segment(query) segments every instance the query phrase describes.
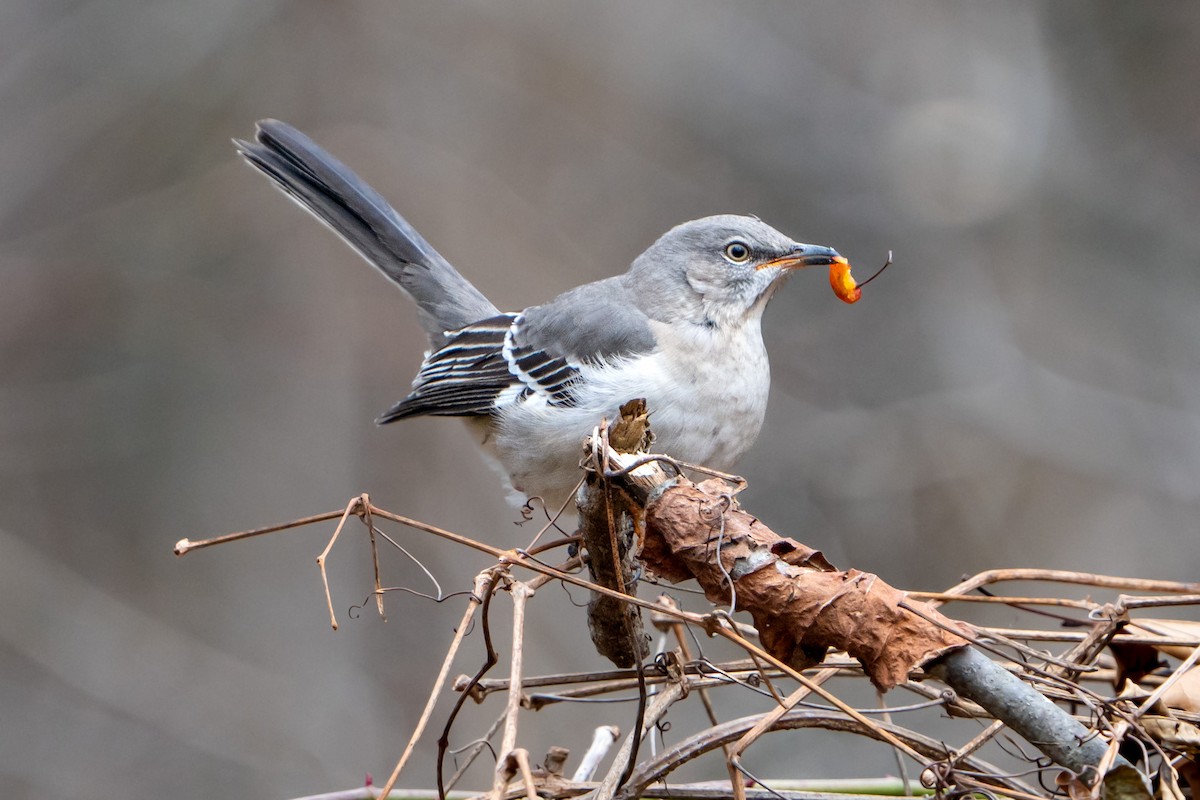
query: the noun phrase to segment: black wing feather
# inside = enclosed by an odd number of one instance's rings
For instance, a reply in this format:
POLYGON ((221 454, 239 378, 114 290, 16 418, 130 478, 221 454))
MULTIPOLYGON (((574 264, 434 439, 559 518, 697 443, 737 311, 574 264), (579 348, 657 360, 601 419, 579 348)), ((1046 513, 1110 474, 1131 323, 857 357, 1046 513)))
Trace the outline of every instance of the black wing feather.
POLYGON ((517 400, 533 394, 542 394, 552 405, 568 405, 572 402, 571 385, 579 370, 563 359, 529 347, 512 347, 506 355, 506 342, 511 343, 511 330, 519 315, 507 314, 487 319, 446 334, 446 343, 426 358, 407 397, 380 416, 376 422, 382 424, 419 415, 454 416, 478 416, 494 414, 504 399, 517 400))

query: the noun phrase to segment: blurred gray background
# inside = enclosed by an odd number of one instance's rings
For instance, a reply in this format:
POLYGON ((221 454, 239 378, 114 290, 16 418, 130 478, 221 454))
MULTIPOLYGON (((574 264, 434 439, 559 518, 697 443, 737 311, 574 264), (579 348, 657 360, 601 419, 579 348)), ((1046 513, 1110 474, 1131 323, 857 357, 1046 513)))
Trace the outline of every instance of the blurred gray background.
MULTIPOLYGON (((773 526, 905 588, 937 589, 984 567, 1039 566, 1194 580, 1200 566, 1200 7, 1194 3, 710 2, 364 2, 8 0, 0 6, 0 788, 5 797, 284 797, 383 780, 402 748, 462 607, 392 594, 389 622, 347 611, 370 592, 364 536, 354 529, 332 553, 333 592, 343 630, 329 631, 315 560, 331 524, 174 558, 172 544, 339 508, 360 491, 391 510, 509 547, 529 538, 456 421, 418 420, 376 429, 371 419, 405 393, 424 344, 409 304, 340 242, 238 162, 229 141, 269 115, 292 121, 361 172, 501 308, 519 308, 619 270, 673 223, 716 212, 754 213, 798 239, 837 246, 866 278, 894 249, 896 264, 852 307, 834 299, 822 270, 798 274, 764 320, 775 377, 765 435, 740 468, 752 483, 743 502, 773 526)), ((533 669, 594 669, 580 610, 550 585, 534 600, 533 669)), ((540 712, 525 723, 580 753, 601 715, 628 727, 631 709, 540 712)), ((449 589, 465 588, 487 558, 397 530, 449 589)), ((772 767, 768 745, 756 767, 767 774, 826 775, 838 769, 819 737, 772 767)), ((389 555, 385 583, 425 588, 417 571, 389 555)), ((497 704, 463 721, 456 741, 469 741, 500 711, 497 704)), ((403 783, 430 787, 430 744, 403 783)), ((842 767, 879 775, 892 763, 885 752, 842 767)), ((458 671, 473 671, 480 654, 477 634, 458 671)))

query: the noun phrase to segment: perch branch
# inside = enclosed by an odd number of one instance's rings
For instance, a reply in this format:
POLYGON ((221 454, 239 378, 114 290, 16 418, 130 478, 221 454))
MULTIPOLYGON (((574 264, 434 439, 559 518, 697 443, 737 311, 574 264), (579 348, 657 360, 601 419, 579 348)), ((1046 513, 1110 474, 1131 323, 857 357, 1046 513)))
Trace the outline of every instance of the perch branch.
MULTIPOLYGON (((868 677, 882 690, 907 680, 910 672, 921 667, 1013 728, 1055 762, 1081 776, 1100 769, 1106 759, 1106 743, 1042 695, 951 632, 957 625, 926 604, 919 616, 900 607, 907 596, 872 575, 855 570, 836 572, 817 551, 774 533, 760 521, 741 510, 716 480, 696 485, 682 478, 671 478, 651 463, 623 470, 641 456, 608 451, 603 462, 619 468, 611 473, 634 497, 646 503, 646 533, 642 559, 653 572, 672 582, 694 577, 712 603, 725 604, 735 595, 737 609, 748 611, 754 620, 764 649, 777 662, 795 668, 818 662, 829 647, 842 649, 861 662, 868 677)), ((1120 762, 1106 777, 1117 782, 1107 787, 1141 798, 1147 791, 1130 765, 1120 762)), ((1137 582, 1138 587, 1168 593, 1166 582, 1137 582)), ((951 590, 951 594, 969 591, 967 582, 951 590)), ((1112 581, 1125 589, 1130 581, 1112 581)))

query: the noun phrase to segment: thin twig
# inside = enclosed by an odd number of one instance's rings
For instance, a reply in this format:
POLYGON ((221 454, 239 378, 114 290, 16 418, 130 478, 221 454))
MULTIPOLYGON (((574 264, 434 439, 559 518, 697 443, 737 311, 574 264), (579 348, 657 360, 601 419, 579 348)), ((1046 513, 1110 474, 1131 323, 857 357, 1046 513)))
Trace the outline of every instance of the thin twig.
MULTIPOLYGON (((998 569, 981 572, 948 589, 944 594, 957 596, 966 594, 981 586, 1008 581, 1048 581, 1122 590, 1177 594, 1200 594, 1200 583, 1141 579, 1062 570, 1024 568, 1020 569, 998 569)), ((930 603, 936 607, 946 601, 934 600, 930 603)))
POLYGON ((450 791, 462 778, 478 756, 486 749, 492 752, 494 757, 495 752, 490 743, 492 739, 499 730, 507 715, 501 713, 494 721, 487 731, 477 739, 452 752, 457 757, 461 753, 465 752, 461 764, 456 757, 456 771, 446 782, 446 792, 450 795, 450 791))
MULTIPOLYGON (((944 622, 936 616, 925 612, 918 606, 901 600, 899 607, 925 620, 931 624, 941 627, 962 637, 977 647, 1002 656, 1002 650, 985 639, 967 631, 963 622, 953 627, 944 622)), ((1035 650, 1015 640, 993 632, 989 637, 1025 655, 1048 663, 1066 670, 1071 670, 1079 672, 1091 671, 1097 668, 1091 665, 1064 661, 1045 652, 1035 650)), ((1047 674, 1049 672, 1025 663, 1025 668, 1047 674)))
MULTIPOLYGON (((370 504, 367 497, 364 493, 360 499, 363 511, 361 518, 368 530, 374 583, 374 590, 379 617, 386 622, 387 618, 384 607, 384 598, 380 576, 380 568, 376 536, 377 532, 372 520, 370 512, 370 504)), ((403 547, 399 548, 407 554, 403 547)), ((392 542, 398 547, 398 543, 392 542)))
POLYGON ((633 750, 635 740, 640 739, 652 727, 657 723, 670 707, 684 695, 681 684, 675 683, 666 687, 649 702, 641 726, 631 731, 615 756, 611 767, 605 777, 595 791, 592 800, 612 800, 617 790, 628 783, 628 777, 622 778, 624 771, 623 766, 629 762, 629 757, 633 750))
POLYGON ((1196 647, 1192 652, 1152 694, 1142 702, 1133 715, 1135 719, 1142 716, 1153 707, 1170 688, 1190 670, 1194 667, 1200 657, 1200 647, 1196 647))
POLYGON ((1127 609, 1135 609, 1153 607, 1162 607, 1184 605, 1195 605, 1200 604, 1200 593, 1191 595, 1168 597, 1131 597, 1123 595, 1119 597, 1120 604, 1127 609))
POLYGON ((590 781, 599 765, 614 743, 619 736, 619 730, 616 726, 607 725, 597 727, 593 733, 593 740, 584 755, 572 778, 574 782, 590 781))
POLYGON ((443 660, 442 665, 418 722, 401 756, 381 791, 382 795, 386 797, 393 787, 425 729, 440 695, 450 668, 469 627, 471 620, 482 602, 482 598, 490 595, 495 576, 491 570, 478 574, 475 579, 474 592, 468 602, 462 618, 455 630, 455 635, 443 660))
POLYGON ((1076 608, 1087 610, 1095 609, 1099 604, 1092 601, 1049 597, 989 595, 967 595, 948 592, 934 592, 910 591, 906 593, 910 598, 927 602, 938 601, 942 603, 959 602, 1016 606, 1042 606, 1076 608))
MULTIPOLYGON (((893 749, 892 752, 896 759, 897 768, 902 782, 903 790, 905 795, 913 795, 911 780, 908 771, 908 766, 902 753, 893 749)), ((893 720, 890 711, 886 709, 886 699, 883 692, 877 690, 877 701, 884 711, 881 715, 882 721, 887 724, 893 724, 893 720)))
POLYGON ((904 753, 919 763, 926 763, 918 753, 869 719, 824 688, 818 683, 808 678, 782 661, 743 637, 727 626, 717 626, 714 633, 737 644, 749 653, 753 653, 787 674, 817 694, 866 728, 878 728, 881 739, 904 753))
MULTIPOLYGON (((508 577, 506 568, 501 564, 487 570, 493 575, 487 591, 483 596, 480 610, 482 635, 485 649, 485 660, 472 680, 477 680, 498 663, 498 656, 492 642, 489 615, 491 601, 501 580, 508 577)), ((449 733, 457 716, 470 694, 469 690, 462 692, 453 706, 437 742, 437 767, 436 772, 438 795, 439 800, 446 800, 446 788, 444 780, 444 759, 449 746, 449 733)))
MULTIPOLYGON (((579 481, 560 506, 557 512, 552 516, 548 516, 548 521, 537 533, 526 547, 526 551, 533 551, 541 538, 550 528, 557 527, 557 522, 574 501, 578 491, 586 479, 586 474, 579 481)), ((545 508, 544 499, 542 501, 543 509, 545 508)))
POLYGON ((511 751, 510 756, 516 763, 524 785, 526 800, 539 800, 537 792, 537 786, 530 766, 528 751, 524 748, 515 748, 511 751))
MULTIPOLYGON (((440 584, 429 568, 410 552, 410 551, 389 535, 372 524, 371 529, 380 537, 389 543, 398 550, 421 570, 432 583, 437 593, 434 599, 440 602, 444 594, 440 584)), ((415 591, 411 593, 420 595, 421 593, 415 591)), ((377 587, 377 592, 387 590, 382 590, 377 587)))
POLYGON ((533 596, 535 590, 524 582, 514 582, 510 591, 513 601, 512 640, 512 650, 510 662, 510 685, 505 713, 505 719, 500 750, 500 760, 494 773, 493 786, 493 800, 500 800, 506 783, 502 778, 504 763, 516 747, 518 725, 517 721, 521 706, 524 644, 525 611, 529 598, 533 596))
POLYGON ((813 692, 815 685, 819 685, 835 675, 836 670, 824 670, 812 678, 813 686, 801 686, 781 702, 776 708, 762 716, 758 722, 731 746, 726 747, 726 763, 734 793, 735 800, 745 800, 745 788, 739 776, 744 770, 740 762, 741 756, 750 745, 777 724, 778 720, 794 707, 798 703, 813 692))
MULTIPOLYGON (((704 730, 677 743, 652 762, 643 763, 627 785, 622 790, 617 800, 630 800, 648 794, 647 787, 663 779, 681 764, 687 763, 727 742, 737 740, 760 721, 763 715, 755 715, 726 722, 704 730)), ((874 725, 867 727, 839 712, 794 709, 777 720, 774 730, 789 730, 805 728, 822 728, 865 735, 881 741, 895 739, 904 741, 906 748, 919 753, 923 757, 919 761, 931 763, 944 753, 944 745, 936 739, 894 726, 874 725)), ((966 761, 967 766, 991 774, 998 774, 999 770, 987 762, 969 757, 966 761)), ((1006 794, 1024 789, 1022 782, 1001 777, 1002 792, 1006 794)), ((1026 791, 1030 797, 1034 793, 1031 788, 1026 791)))
MULTIPOLYGON (((685 664, 694 661, 694 656, 685 625, 676 619, 672 619, 667 622, 674 637, 685 664)), ((698 692, 707 717, 711 724, 715 725, 719 723, 708 689, 701 685, 697 685, 698 692)), ((674 604, 677 608, 678 606, 673 599, 664 594, 659 597, 659 602, 664 605, 674 604)), ((727 756, 729 751, 726 747, 727 756)))
MULTIPOLYGON (((298 528, 321 522, 329 521, 344 516, 345 512, 340 510, 319 514, 284 523, 232 533, 194 542, 186 538, 179 540, 174 547, 174 553, 178 556, 183 556, 193 551, 227 543, 298 528)), ((358 498, 351 502, 356 502, 358 498)))
POLYGON ((326 560, 334 544, 337 540, 347 520, 351 514, 370 505, 365 494, 351 500, 347 505, 335 530, 322 553, 318 556, 316 562, 320 571, 332 627, 336 632, 338 625, 332 602, 330 589, 326 567, 326 560))

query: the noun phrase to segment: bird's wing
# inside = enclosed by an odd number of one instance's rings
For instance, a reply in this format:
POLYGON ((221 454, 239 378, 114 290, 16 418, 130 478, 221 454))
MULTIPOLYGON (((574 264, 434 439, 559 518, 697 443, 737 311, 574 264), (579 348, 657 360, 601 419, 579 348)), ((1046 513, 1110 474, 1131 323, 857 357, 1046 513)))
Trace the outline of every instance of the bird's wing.
POLYGON ((462 416, 485 415, 493 412, 500 397, 513 386, 514 378, 509 362, 505 357, 505 343, 510 339, 512 326, 520 315, 503 314, 445 333, 446 341, 443 346, 427 355, 414 381, 412 390, 408 396, 377 418, 376 423, 382 424, 419 415, 462 416))
POLYGON ((553 406, 569 406, 575 402, 581 365, 651 352, 656 343, 645 316, 625 302, 623 281, 616 278, 576 288, 545 305, 533 307, 517 314, 503 314, 446 333, 446 344, 427 356, 413 384, 412 393, 377 419, 380 424, 419 415, 461 416, 490 415, 513 403, 537 400, 553 406))
POLYGON ((656 350, 657 342, 648 318, 640 309, 639 299, 630 288, 627 274, 576 287, 541 306, 529 308, 524 313, 525 318, 517 337, 517 343, 564 358, 574 363, 594 363, 618 358, 647 354, 656 350))

